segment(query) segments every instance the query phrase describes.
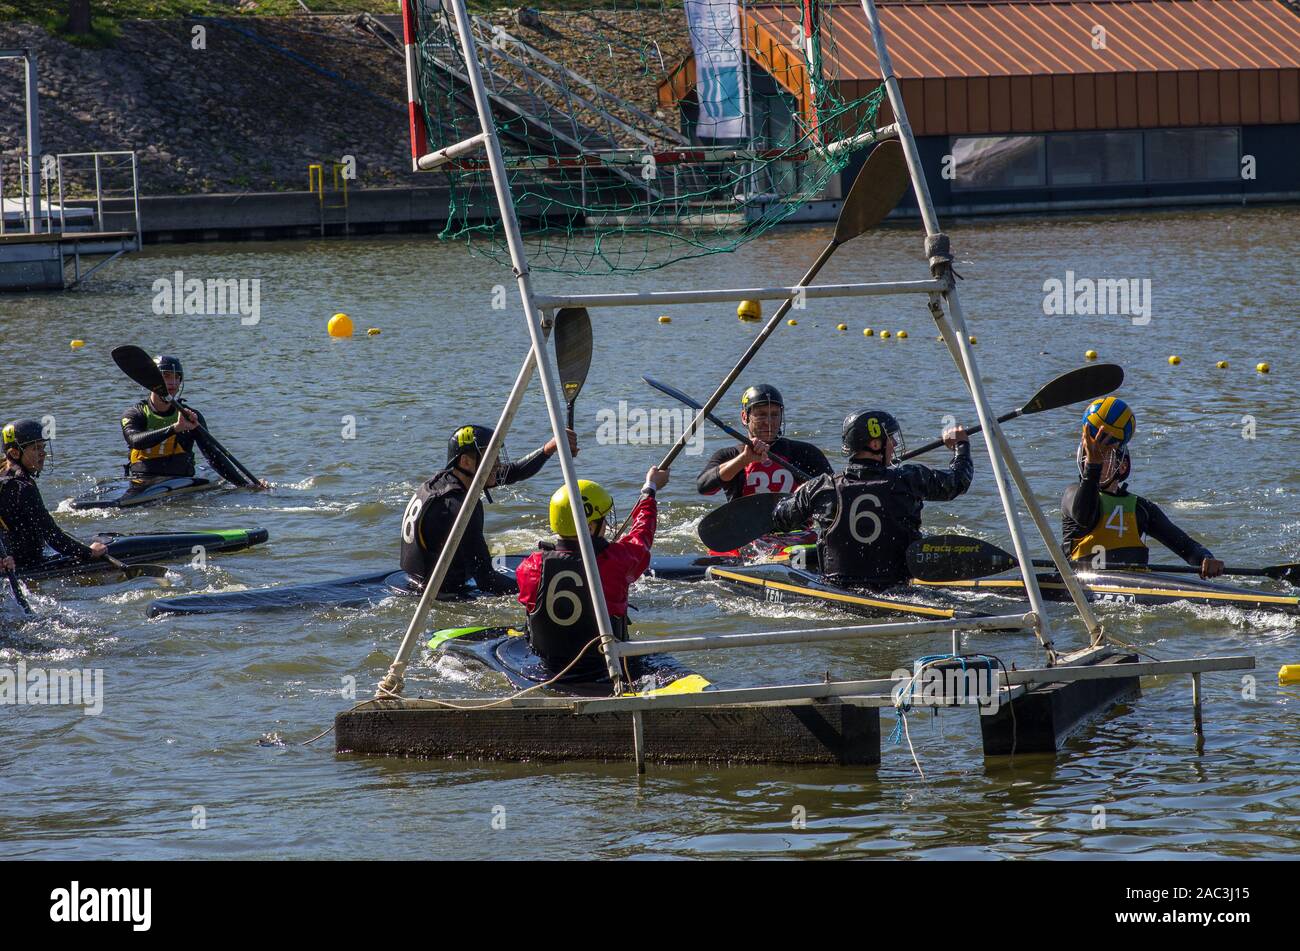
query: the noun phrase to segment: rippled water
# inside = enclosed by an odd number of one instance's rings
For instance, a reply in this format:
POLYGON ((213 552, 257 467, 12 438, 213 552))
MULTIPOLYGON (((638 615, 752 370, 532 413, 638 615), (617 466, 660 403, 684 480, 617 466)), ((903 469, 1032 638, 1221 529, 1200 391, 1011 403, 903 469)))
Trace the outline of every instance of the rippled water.
MULTIPOLYGON (((905 746, 886 745, 879 769, 653 767, 639 785, 626 764, 497 764, 366 759, 333 755, 330 737, 303 748, 342 708, 345 677, 365 696, 387 667, 413 605, 407 600, 361 610, 148 620, 154 596, 310 579, 396 567, 400 514, 414 484, 440 466, 447 432, 466 421, 493 421, 527 348, 517 305, 492 310, 492 289, 510 276, 459 247, 418 238, 157 248, 109 267, 76 294, 0 298, 6 362, 5 416, 54 414, 56 455, 40 484, 51 506, 112 474, 122 454, 117 418, 138 394, 110 363, 109 349, 125 341, 184 357, 188 396, 206 413, 216 435, 277 490, 268 496, 226 492, 121 515, 58 514, 73 533, 267 526, 271 544, 173 572, 166 592, 147 579, 85 587, 47 583, 33 598, 44 619, 20 631, 43 649, 0 648, 0 662, 103 668, 107 698, 101 717, 48 707, 0 707, 0 837, 6 855, 82 857, 376 857, 390 853, 454 857, 697 856, 1293 856, 1300 852, 1297 689, 1276 686, 1277 667, 1300 661, 1295 619, 1189 607, 1108 611, 1108 630, 1160 657, 1252 652, 1258 659, 1256 699, 1243 699, 1240 673, 1206 675, 1206 753, 1195 755, 1187 678, 1145 682, 1143 698, 1076 736, 1059 756, 984 762, 974 713, 913 714, 909 729, 926 778, 919 777, 905 746), (180 269, 188 277, 261 278, 261 322, 243 327, 236 316, 154 316, 152 282, 180 269), (338 309, 383 334, 334 342, 323 324, 338 309)), ((988 388, 998 409, 1011 409, 1091 348, 1127 369, 1123 394, 1138 412, 1134 484, 1231 563, 1292 561, 1300 554, 1295 273, 1288 251, 1300 245, 1300 210, 1282 208, 952 224, 963 295, 988 388), (1139 327, 1122 316, 1043 316, 1043 282, 1076 276, 1151 279, 1152 321, 1139 327)), ((742 379, 777 382, 789 402, 789 431, 833 453, 844 412, 867 402, 894 410, 915 443, 937 436, 944 414, 973 418, 920 299, 810 302, 795 328, 782 327, 742 379), (862 327, 909 331, 908 340, 863 338, 862 327)), ((637 379, 644 372, 705 395, 756 332, 725 305, 672 308, 669 325, 644 308, 596 312, 596 360, 579 404, 580 468, 629 503, 657 447, 595 444, 598 410, 669 405, 637 379)), ((773 683, 823 675, 878 676, 947 645, 946 638, 916 638, 699 655, 691 663, 725 685, 773 683)), ((791 283, 829 236, 828 228, 784 228, 739 252, 615 282, 540 277, 545 291, 791 283)), ((818 609, 755 605, 714 588, 649 581, 635 592, 644 632, 734 632, 834 620, 818 609)), ((1055 524, 1060 493, 1074 476, 1075 411, 1022 418, 1007 431, 1055 524)), ((822 281, 922 278, 916 229, 892 226, 841 248, 822 281)), ((501 491, 487 518, 492 543, 519 551, 545 532, 545 501, 560 477, 555 462, 531 482, 501 491)), ((975 486, 960 501, 927 506, 927 524, 1007 539, 985 457, 977 453, 975 486)), ((693 551, 695 524, 710 507, 692 494, 700 457, 687 457, 663 497, 662 551, 693 551)), ((484 690, 492 684, 418 655, 407 692, 484 690)), ((431 627, 518 618, 510 600, 436 608, 431 627)), ((536 387, 507 443, 518 456, 547 437, 536 387)), ((1028 636, 988 635, 967 645, 1034 664, 1028 636)))

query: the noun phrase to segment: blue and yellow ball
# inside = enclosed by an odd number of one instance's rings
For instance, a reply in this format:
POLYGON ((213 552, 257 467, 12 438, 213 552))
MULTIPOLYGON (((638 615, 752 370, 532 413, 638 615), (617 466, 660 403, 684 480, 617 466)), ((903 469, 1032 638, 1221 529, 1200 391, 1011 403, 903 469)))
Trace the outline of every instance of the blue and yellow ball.
POLYGON ((1091 403, 1084 414, 1083 420, 1090 434, 1095 436, 1100 431, 1124 444, 1130 441, 1135 431, 1135 417, 1130 407, 1121 399, 1114 397, 1104 397, 1091 403))

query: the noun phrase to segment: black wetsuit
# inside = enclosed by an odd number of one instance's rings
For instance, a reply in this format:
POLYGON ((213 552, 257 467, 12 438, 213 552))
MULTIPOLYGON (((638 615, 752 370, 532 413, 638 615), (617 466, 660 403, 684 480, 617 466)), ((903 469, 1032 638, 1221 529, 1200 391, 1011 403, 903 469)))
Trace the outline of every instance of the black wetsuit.
POLYGON ((1157 505, 1142 497, 1130 493, 1122 486, 1118 492, 1103 492, 1100 488, 1101 465, 1088 465, 1083 480, 1066 490, 1062 502, 1062 530, 1064 546, 1068 555, 1075 561, 1091 562, 1098 547, 1104 549, 1106 566, 1149 563, 1149 551, 1142 537, 1148 535, 1160 542, 1189 564, 1199 567, 1205 559, 1214 557, 1210 551, 1171 522, 1157 505))
POLYGON ((852 460, 839 476, 822 475, 804 484, 791 498, 782 501, 773 512, 773 530, 786 531, 802 527, 811 517, 819 531, 818 550, 822 574, 834 583, 886 588, 911 578, 904 558, 907 547, 921 536, 923 501, 947 501, 966 493, 974 473, 968 442, 958 445, 947 473, 916 464, 888 467, 871 460, 852 460))
MULTIPOLYGON (((446 468, 420 485, 405 511, 402 527, 401 566, 421 587, 431 574, 466 495, 465 489, 452 468, 446 468)), ((496 593, 514 593, 518 589, 509 579, 494 570, 484 533, 484 510, 480 499, 476 505, 441 587, 440 594, 453 594, 465 591, 472 579, 480 590, 496 593)), ((548 457, 539 449, 520 460, 504 465, 500 484, 511 484, 530 478, 542 468, 548 457)))
MULTIPOLYGON (((719 472, 721 466, 740 455, 745 449, 740 445, 732 445, 719 450, 712 455, 697 479, 697 489, 700 494, 711 495, 723 490, 729 500, 763 492, 793 492, 799 481, 787 468, 771 459, 766 463, 751 463, 731 480, 723 481, 719 472)), ((825 455, 816 447, 809 443, 780 436, 770 447, 772 452, 790 461, 810 476, 831 475, 833 470, 825 455)))
MULTIPOLYGON (((121 419, 122 431, 131 453, 126 472, 134 481, 151 482, 167 478, 195 476, 194 445, 198 446, 214 470, 223 478, 235 485, 245 485, 247 480, 224 455, 213 447, 207 437, 196 429, 177 434, 173 427, 179 417, 179 411, 173 408, 167 413, 157 413, 146 398, 129 409, 121 419)), ((207 429, 205 418, 196 410, 192 410, 203 428, 207 429)))
POLYGON ((46 560, 45 549, 47 545, 60 554, 81 561, 93 560, 91 549, 66 533, 56 524, 45 505, 35 479, 19 466, 10 464, 0 476, 0 527, 4 532, 9 553, 13 556, 19 571, 30 570, 41 566, 46 560))

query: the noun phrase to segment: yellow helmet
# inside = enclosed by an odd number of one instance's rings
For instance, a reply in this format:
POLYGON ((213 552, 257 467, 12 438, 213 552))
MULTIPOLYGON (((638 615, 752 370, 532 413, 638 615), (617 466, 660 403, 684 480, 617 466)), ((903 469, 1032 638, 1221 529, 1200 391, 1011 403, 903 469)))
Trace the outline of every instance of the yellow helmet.
POLYGON ((737 309, 737 315, 740 320, 757 320, 761 318, 762 312, 760 301, 747 299, 741 301, 737 309))
MULTIPOLYGON (((589 524, 597 521, 609 514, 614 508, 614 501, 611 495, 598 483, 586 479, 577 481, 586 515, 586 520, 589 524)), ((549 511, 550 527, 557 535, 565 537, 577 537, 577 530, 566 487, 561 485, 551 497, 549 511)))

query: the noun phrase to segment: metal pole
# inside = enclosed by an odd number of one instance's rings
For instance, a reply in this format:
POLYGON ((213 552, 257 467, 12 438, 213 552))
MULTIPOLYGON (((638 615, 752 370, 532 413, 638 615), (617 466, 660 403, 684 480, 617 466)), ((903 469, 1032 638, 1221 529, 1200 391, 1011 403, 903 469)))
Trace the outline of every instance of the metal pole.
POLYGON ((56 174, 60 224, 59 228, 60 232, 66 232, 67 228, 66 223, 65 198, 62 179, 62 155, 56 156, 56 174))
MULTIPOLYGON (((544 397, 570 502, 577 513, 581 498, 575 470, 567 439, 565 420, 531 284, 531 279, 513 198, 510 191, 504 159, 478 61, 471 25, 463 0, 449 0, 454 14, 469 82, 482 128, 487 137, 487 153, 502 221, 516 277, 544 397)), ((622 691, 621 670, 612 650, 616 642, 601 583, 592 538, 580 525, 578 542, 609 675, 614 682, 615 693, 622 691)))
POLYGON ((97 226, 99 231, 108 231, 104 221, 100 159, 99 153, 95 153, 94 158, 94 166, 96 197, 97 215, 97 226))
MULTIPOLYGON (((860 0, 871 30, 875 49, 908 166, 919 209, 929 238, 940 234, 937 217, 899 86, 873 0, 860 0)), ((1005 447, 995 438, 985 439, 992 472, 1011 534, 1031 608, 1038 620, 1035 630, 1040 642, 1049 653, 1049 663, 1054 655, 1050 621, 1044 606, 1030 554, 1024 540, 1018 514, 1003 475, 1002 454, 1005 447)), ((968 341, 965 322, 955 288, 949 279, 948 288, 942 293, 952 313, 951 327, 946 321, 939 321, 940 331, 954 356, 970 390, 980 423, 986 432, 995 433, 997 424, 988 403, 976 362, 968 341)))
MULTIPOLYGON (((995 422, 993 430, 986 429, 986 439, 991 435, 997 441, 1005 464, 1040 534, 1047 543, 1048 551, 1089 633, 1093 645, 1099 644, 1103 633, 1102 626, 1091 606, 1068 560, 1059 546, 1053 542, 1053 531, 999 423, 995 422)), ((947 320, 936 295, 931 295, 930 308, 964 380, 966 376, 960 352, 950 338, 944 326, 947 320)))
POLYGON ((423 633, 428 613, 441 587, 487 479, 493 468, 502 443, 530 381, 535 363, 531 349, 526 356, 488 445, 466 492, 466 497, 457 515, 431 575, 427 580, 420 599, 392 663, 376 692, 376 699, 401 693, 405 669, 419 638, 423 633))
POLYGON ((30 233, 35 234, 41 233, 40 223, 41 207, 39 181, 40 133, 37 71, 34 53, 30 49, 24 51, 23 59, 26 67, 25 80, 29 185, 31 214, 29 228, 30 233))
POLYGON ((1197 753, 1201 754, 1204 750, 1204 739, 1200 671, 1192 672, 1192 690, 1194 725, 1197 753))

